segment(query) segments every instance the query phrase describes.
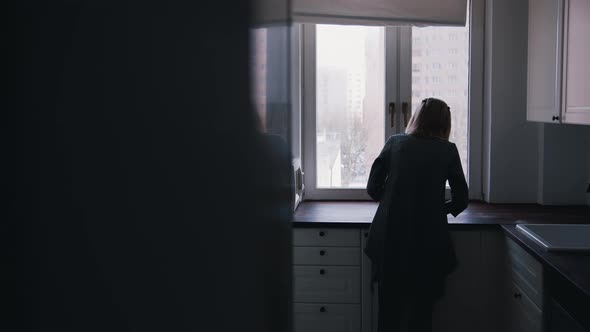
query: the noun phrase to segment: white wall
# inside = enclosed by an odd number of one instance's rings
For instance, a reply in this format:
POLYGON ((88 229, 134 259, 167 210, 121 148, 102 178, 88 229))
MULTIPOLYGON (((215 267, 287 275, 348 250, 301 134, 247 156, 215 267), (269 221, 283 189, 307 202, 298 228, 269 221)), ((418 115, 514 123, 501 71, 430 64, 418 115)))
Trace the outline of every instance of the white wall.
POLYGON ((487 0, 486 5, 485 58, 484 78, 483 179, 483 192, 485 201, 497 203, 537 203, 550 205, 557 204, 590 204, 590 199, 585 192, 590 174, 590 126, 563 125, 545 124, 526 121, 526 87, 528 4, 527 0, 487 0))
POLYGON ((486 4, 486 37, 484 99, 484 168, 483 172, 484 200, 491 202, 504 202, 525 203, 537 201, 537 175, 538 157, 537 144, 538 136, 537 129, 538 123, 526 122, 527 18, 528 9, 526 0, 488 0, 486 4))
POLYGON ((588 174, 590 167, 588 152, 590 148, 590 126, 547 124, 539 124, 539 171, 538 202, 545 205, 576 204, 582 205, 587 203, 587 196, 585 192, 588 184, 588 174))

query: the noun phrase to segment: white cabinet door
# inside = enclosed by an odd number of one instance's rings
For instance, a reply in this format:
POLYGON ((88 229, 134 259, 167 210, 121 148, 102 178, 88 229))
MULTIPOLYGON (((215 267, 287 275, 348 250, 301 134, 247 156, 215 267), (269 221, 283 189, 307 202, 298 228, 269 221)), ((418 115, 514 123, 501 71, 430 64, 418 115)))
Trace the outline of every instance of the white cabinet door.
POLYGON ((582 124, 590 124, 590 42, 590 1, 586 0, 567 0, 566 5, 566 23, 565 48, 566 52, 565 59, 565 83, 564 92, 565 98, 564 117, 563 121, 567 123, 582 124))
POLYGON ((433 332, 442 332, 451 331, 456 332, 479 331, 486 330, 481 324, 483 311, 482 308, 483 300, 481 296, 482 292, 481 269, 481 232, 474 230, 452 230, 451 236, 456 253, 458 262, 457 269, 447 277, 446 283, 445 296, 436 303, 433 315, 433 332))
POLYGON ((360 303, 360 267, 328 266, 294 266, 294 302, 323 303, 360 303))
POLYGON ((510 238, 506 238, 507 243, 510 274, 511 281, 520 287, 526 294, 539 308, 543 308, 543 268, 540 262, 528 253, 519 245, 510 238))
POLYGON ((562 58, 562 36, 563 0, 529 0, 528 43, 527 98, 527 120, 543 122, 559 122, 561 106, 562 58))
POLYGON ((354 247, 359 247, 360 245, 359 229, 344 229, 322 228, 297 228, 293 230, 293 246, 331 246, 354 247))
POLYGON ((359 266, 361 262, 361 250, 357 247, 293 247, 293 265, 320 265, 359 266))
POLYGON ((294 332, 359 332, 361 323, 360 320, 360 305, 356 304, 306 304, 294 303, 294 332))
POLYGON ((543 332, 543 321, 542 312, 536 305, 516 283, 513 283, 511 289, 510 298, 509 312, 511 316, 510 319, 509 332, 543 332))

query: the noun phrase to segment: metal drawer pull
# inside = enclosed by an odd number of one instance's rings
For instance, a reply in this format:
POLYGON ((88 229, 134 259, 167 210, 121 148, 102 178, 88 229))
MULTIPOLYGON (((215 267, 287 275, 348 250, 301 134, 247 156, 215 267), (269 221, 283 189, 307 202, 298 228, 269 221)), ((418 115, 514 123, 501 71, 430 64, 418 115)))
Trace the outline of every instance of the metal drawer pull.
POLYGON ((324 231, 320 231, 319 234, 320 237, 322 237, 326 234, 325 233, 324 231))
POLYGON ((514 293, 514 298, 517 299, 521 298, 522 294, 521 296, 521 293, 514 293))
POLYGON ((321 313, 325 312, 326 312, 326 311, 325 307, 321 306, 323 307, 320 307, 320 312, 323 312, 321 313))
POLYGON ((325 274, 325 270, 324 269, 320 269, 319 273, 321 274, 319 275, 324 275, 325 274))
POLYGON ((321 255, 319 256, 324 256, 326 252, 324 251, 326 250, 320 250, 319 254, 321 255))

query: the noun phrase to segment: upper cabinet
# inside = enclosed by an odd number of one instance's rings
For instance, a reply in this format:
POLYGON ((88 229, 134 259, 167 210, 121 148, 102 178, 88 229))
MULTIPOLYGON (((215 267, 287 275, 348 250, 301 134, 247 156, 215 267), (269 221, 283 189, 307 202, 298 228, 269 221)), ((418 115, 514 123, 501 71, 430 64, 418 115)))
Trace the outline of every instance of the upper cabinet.
POLYGON ((554 122, 559 121, 561 105, 562 59, 561 55, 562 43, 562 36, 563 0, 529 0, 528 33, 527 104, 527 121, 554 122))
POLYGON ((563 58, 565 62, 564 69, 564 81, 565 85, 563 90, 564 100, 563 106, 564 114, 563 122, 567 123, 590 124, 590 24, 590 1, 586 0, 566 0, 565 23, 564 48, 566 51, 563 58))
POLYGON ((590 23, 587 19, 590 15, 590 2, 586 0, 529 0, 528 45, 527 110, 527 120, 532 121, 555 123, 590 124, 590 94, 587 90, 590 85, 590 65, 587 61, 590 57, 590 44, 587 39, 590 34, 590 23))

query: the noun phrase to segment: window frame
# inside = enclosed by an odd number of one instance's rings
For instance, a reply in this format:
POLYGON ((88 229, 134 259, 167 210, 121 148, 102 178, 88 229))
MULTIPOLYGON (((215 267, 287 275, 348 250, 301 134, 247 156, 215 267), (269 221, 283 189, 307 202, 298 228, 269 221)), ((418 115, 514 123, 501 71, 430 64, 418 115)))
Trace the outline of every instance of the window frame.
MULTIPOLYGON (((316 187, 316 98, 316 40, 315 25, 301 24, 301 57, 302 73, 301 78, 302 132, 302 155, 305 190, 303 200, 371 200, 365 188, 349 188, 343 189, 321 188, 316 187)), ((469 46, 470 58, 468 96, 468 140, 469 146, 467 159, 469 194, 470 199, 480 200, 482 196, 483 119, 484 57, 484 0, 470 0, 468 11, 470 25, 469 32, 469 46)), ((401 105, 401 101, 411 100, 411 73, 412 69, 411 60, 411 50, 412 44, 411 27, 386 27, 386 62, 399 64, 392 66, 386 65, 386 88, 384 106, 389 101, 395 101, 397 105, 401 105)), ((402 131, 400 124, 402 120, 401 113, 398 109, 395 120, 396 128, 386 128, 386 136, 402 131)), ((391 120, 389 113, 384 108, 386 124, 391 120)), ((449 196, 449 188, 446 195, 449 196)))

